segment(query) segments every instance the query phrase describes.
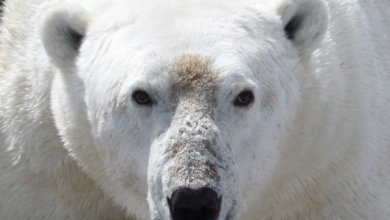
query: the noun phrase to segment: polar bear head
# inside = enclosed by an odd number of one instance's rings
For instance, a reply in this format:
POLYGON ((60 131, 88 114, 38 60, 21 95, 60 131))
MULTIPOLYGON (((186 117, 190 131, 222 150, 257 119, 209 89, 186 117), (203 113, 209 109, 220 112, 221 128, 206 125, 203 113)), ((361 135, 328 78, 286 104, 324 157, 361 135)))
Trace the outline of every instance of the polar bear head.
POLYGON ((296 73, 311 70, 304 69, 307 55, 318 45, 326 32, 328 21, 327 6, 323 0, 281 0, 246 6, 242 3, 200 0, 189 2, 174 1, 149 3, 112 1, 100 10, 90 10, 88 5, 63 4, 46 11, 42 17, 39 30, 42 43, 49 58, 59 70, 53 83, 52 96, 52 108, 55 122, 70 154, 80 165, 118 203, 139 219, 171 220, 194 219, 226 220, 242 218, 264 200, 262 196, 278 163, 286 128, 293 119, 300 99, 300 91, 296 73))

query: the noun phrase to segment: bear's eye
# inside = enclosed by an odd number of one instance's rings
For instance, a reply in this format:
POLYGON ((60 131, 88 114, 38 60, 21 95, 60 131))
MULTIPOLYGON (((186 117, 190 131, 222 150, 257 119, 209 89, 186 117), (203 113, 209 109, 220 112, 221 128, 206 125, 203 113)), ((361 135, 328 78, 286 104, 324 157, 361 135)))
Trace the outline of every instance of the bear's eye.
POLYGON ((149 105, 153 104, 153 100, 151 98, 146 92, 142 91, 135 91, 132 96, 133 99, 137 104, 142 105, 149 105))
POLYGON ((250 91, 244 91, 239 94, 234 101, 234 105, 240 107, 248 106, 250 104, 254 101, 254 97, 252 92, 250 91))

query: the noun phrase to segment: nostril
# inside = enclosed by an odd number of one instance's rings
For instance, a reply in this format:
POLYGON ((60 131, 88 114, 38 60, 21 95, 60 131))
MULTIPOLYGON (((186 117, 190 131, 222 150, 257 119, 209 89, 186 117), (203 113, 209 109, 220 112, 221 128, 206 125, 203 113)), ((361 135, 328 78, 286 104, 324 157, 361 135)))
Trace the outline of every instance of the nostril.
POLYGON ((217 196, 219 195, 213 190, 209 188, 189 189, 191 188, 181 188, 172 193, 171 199, 167 199, 171 214, 173 220, 216 220, 219 214, 222 198, 217 196))

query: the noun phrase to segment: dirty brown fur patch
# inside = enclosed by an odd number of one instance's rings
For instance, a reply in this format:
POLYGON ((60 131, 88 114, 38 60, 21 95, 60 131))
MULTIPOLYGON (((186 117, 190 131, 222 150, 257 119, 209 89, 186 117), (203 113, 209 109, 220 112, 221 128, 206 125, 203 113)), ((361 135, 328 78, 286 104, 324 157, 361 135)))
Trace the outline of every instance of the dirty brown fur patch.
POLYGON ((203 94, 208 96, 213 95, 216 85, 215 75, 211 68, 212 60, 211 58, 196 54, 185 54, 178 57, 175 61, 174 65, 175 81, 173 86, 175 91, 178 94, 185 95, 198 96, 203 94))

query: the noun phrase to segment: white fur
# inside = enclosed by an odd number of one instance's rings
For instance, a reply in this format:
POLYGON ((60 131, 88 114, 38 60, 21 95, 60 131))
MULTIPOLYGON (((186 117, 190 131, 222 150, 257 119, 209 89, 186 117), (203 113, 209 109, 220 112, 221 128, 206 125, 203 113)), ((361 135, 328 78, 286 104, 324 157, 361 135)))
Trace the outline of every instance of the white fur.
POLYGON ((170 220, 167 199, 179 187, 211 187, 223 198, 219 220, 306 219, 390 219, 390 213, 390 134, 390 45, 390 26, 386 23, 390 16, 390 3, 386 1, 348 0, 280 0, 246 1, 199 0, 195 1, 163 0, 144 1, 106 0, 8 0, 1 28, 0 49, 0 219, 109 219, 170 220), (182 96, 176 89, 175 61, 183 55, 196 55, 210 60, 210 68, 216 88, 211 93, 204 87, 195 88, 197 96, 182 96), (235 107, 233 101, 239 93, 250 89, 255 97, 254 104, 245 108, 235 107), (151 106, 138 106, 132 98, 133 91, 147 91, 156 102, 151 106), (296 15, 301 18, 293 39, 288 39, 284 29, 296 15), (191 175, 176 176, 171 170, 193 169, 205 177, 191 180, 191 175), (208 163, 214 165, 219 177, 206 176, 208 163), (80 48, 74 38, 66 33, 77 33, 84 36, 80 48), (202 142, 209 142, 213 152, 202 147, 202 142), (193 161, 201 163, 197 168, 188 165, 193 161), (212 94, 212 99, 202 98, 202 94, 212 94), (181 152, 173 153, 179 144, 181 152))
POLYGON ((282 1, 277 1, 277 12, 279 16, 281 16, 283 25, 286 26, 292 19, 297 18, 301 19, 302 24, 298 28, 296 32, 293 40, 295 44, 301 51, 306 52, 311 52, 310 47, 315 47, 323 38, 327 30, 329 16, 328 12, 328 8, 324 0, 284 0, 282 1))

